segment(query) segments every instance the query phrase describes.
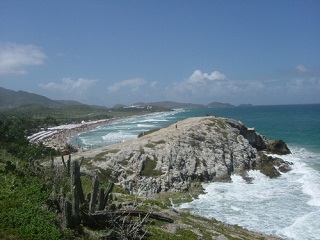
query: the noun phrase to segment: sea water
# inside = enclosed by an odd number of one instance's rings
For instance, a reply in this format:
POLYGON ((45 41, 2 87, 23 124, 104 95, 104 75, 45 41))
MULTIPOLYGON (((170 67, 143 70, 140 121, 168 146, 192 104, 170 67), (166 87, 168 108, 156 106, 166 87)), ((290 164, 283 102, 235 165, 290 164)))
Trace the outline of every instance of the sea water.
POLYGON ((270 139, 282 139, 287 143, 292 153, 281 157, 285 160, 293 163, 292 171, 284 174, 277 178, 271 179, 265 176, 258 171, 250 171, 249 175, 254 179, 250 185, 239 176, 231 175, 232 182, 221 183, 217 182, 204 184, 205 193, 189 203, 183 204, 179 207, 188 209, 193 213, 210 218, 214 218, 232 224, 236 224, 251 230, 279 236, 288 239, 320 239, 320 104, 312 105, 262 106, 213 109, 181 109, 169 112, 157 113, 119 121, 79 135, 71 140, 83 146, 97 147, 129 140, 136 138, 139 133, 156 128, 164 127, 175 122, 189 117, 202 116, 208 114, 237 119, 249 127, 254 127, 260 133, 270 139))

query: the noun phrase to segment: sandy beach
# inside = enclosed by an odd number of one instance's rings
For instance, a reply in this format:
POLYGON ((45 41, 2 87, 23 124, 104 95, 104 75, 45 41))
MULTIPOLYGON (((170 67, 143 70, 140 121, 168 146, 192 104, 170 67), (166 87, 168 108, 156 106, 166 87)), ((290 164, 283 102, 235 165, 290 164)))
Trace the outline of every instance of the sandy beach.
POLYGON ((53 148, 57 150, 60 149, 60 150, 64 149, 67 143, 69 138, 83 132, 89 131, 103 125, 105 125, 119 119, 120 118, 112 118, 110 119, 105 119, 94 121, 84 122, 77 124, 73 124, 61 125, 53 127, 43 130, 28 137, 28 140, 32 143, 37 143, 41 142, 45 145, 49 147, 53 148))

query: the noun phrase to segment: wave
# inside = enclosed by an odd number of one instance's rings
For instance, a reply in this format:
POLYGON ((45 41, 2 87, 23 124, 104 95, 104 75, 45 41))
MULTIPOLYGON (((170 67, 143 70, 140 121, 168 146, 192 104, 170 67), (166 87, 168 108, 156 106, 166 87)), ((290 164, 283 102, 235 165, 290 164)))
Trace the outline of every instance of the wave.
POLYGON ((237 224, 250 230, 257 231, 268 234, 275 234, 287 239, 320 239, 319 229, 317 225, 320 221, 320 173, 317 168, 320 161, 320 155, 315 153, 310 152, 304 149, 291 147, 292 154, 284 156, 278 156, 286 160, 294 163, 292 171, 286 173, 275 179, 271 179, 265 176, 258 171, 249 171, 249 176, 253 179, 250 185, 238 175, 231 176, 232 181, 228 183, 221 183, 217 182, 204 184, 205 194, 199 196, 199 198, 189 203, 182 204, 180 207, 190 209, 193 213, 210 218, 215 218, 221 221, 233 224, 237 224))
POLYGON ((104 141, 113 143, 118 142, 130 140, 135 139, 137 135, 124 132, 120 132, 122 131, 114 133, 109 133, 103 136, 102 135, 102 140, 104 141))
POLYGON ((137 127, 140 128, 151 128, 149 129, 153 128, 156 128, 156 125, 148 124, 137 124, 137 127))
POLYGON ((306 150, 305 148, 291 147, 292 151, 291 155, 281 157, 286 160, 294 163, 294 172, 300 175, 300 176, 296 181, 300 183, 302 188, 302 192, 310 197, 309 201, 307 203, 312 206, 320 207, 320 155, 306 150))
POLYGON ((294 223, 287 227, 279 230, 276 233, 281 236, 283 236, 289 239, 302 239, 309 240, 320 239, 320 229, 318 225, 320 221, 320 210, 310 212, 295 219, 294 223))

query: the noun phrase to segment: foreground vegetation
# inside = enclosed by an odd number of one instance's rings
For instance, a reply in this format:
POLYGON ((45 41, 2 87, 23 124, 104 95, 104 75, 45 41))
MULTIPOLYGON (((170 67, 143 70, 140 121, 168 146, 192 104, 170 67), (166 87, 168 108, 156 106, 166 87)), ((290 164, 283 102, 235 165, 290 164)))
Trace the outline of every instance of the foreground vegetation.
MULTIPOLYGON (((57 162, 50 161, 54 155, 62 154, 42 145, 30 145, 26 138, 27 135, 40 128, 71 121, 75 119, 83 119, 80 114, 74 118, 56 118, 52 115, 48 116, 28 112, 27 116, 9 114, 0 118, 0 239, 12 240, 63 239, 141 239, 214 239, 220 237, 224 239, 277 239, 247 231, 241 227, 228 225, 215 220, 211 220, 196 216, 186 212, 174 209, 171 204, 178 204, 185 201, 189 201, 199 193, 199 183, 193 190, 186 193, 169 193, 157 194, 148 198, 130 195, 124 190, 113 185, 107 171, 101 171, 97 174, 90 173, 78 175, 77 179, 81 181, 81 190, 84 196, 79 205, 79 210, 71 210, 71 216, 74 216, 74 211, 79 211, 79 220, 74 223, 68 222, 75 217, 66 217, 68 212, 62 203, 70 202, 73 207, 75 198, 73 172, 71 168, 74 164, 74 159, 63 158, 57 162), (97 226, 96 210, 101 210, 107 218, 100 219, 97 226), (102 206, 99 197, 102 191, 105 191, 102 206), (99 188, 93 183, 97 176, 99 180, 99 188), (165 217, 168 221, 157 219, 157 215, 165 217), (133 210, 139 215, 131 214, 133 210), (94 205, 98 209, 92 210, 94 205)), ((94 159, 80 159, 79 164, 90 170, 89 162, 94 159)), ((124 114, 137 114, 133 112, 124 114)), ((146 172, 149 166, 145 166, 146 172)), ((75 185, 79 186, 79 182, 75 185)))
MULTIPOLYGON (((248 231, 238 226, 228 225, 213 219, 207 219, 193 215, 188 212, 174 209, 171 205, 191 200, 198 192, 157 194, 147 198, 130 195, 125 191, 115 186, 108 196, 107 205, 103 207, 103 211, 97 212, 112 213, 102 220, 90 214, 91 199, 93 186, 91 176, 81 176, 83 192, 87 200, 80 206, 81 220, 77 225, 65 225, 63 210, 60 209, 58 200, 61 196, 72 199, 71 193, 72 189, 68 171, 61 165, 43 167, 35 162, 24 164, 18 159, 13 157, 2 151, 0 161, 1 182, 0 189, 0 239, 12 240, 17 239, 37 240, 44 239, 87 239, 91 240, 98 239, 149 239, 153 240, 164 239, 214 239, 220 237, 224 239, 277 239, 248 231), (173 221, 166 221, 155 219, 152 215, 161 216, 173 221), (134 210, 142 213, 134 216, 129 213, 134 210), (89 220, 84 216, 90 216, 89 220)), ((109 178, 102 173, 98 177, 100 181, 100 187, 107 189, 110 184, 109 178)))

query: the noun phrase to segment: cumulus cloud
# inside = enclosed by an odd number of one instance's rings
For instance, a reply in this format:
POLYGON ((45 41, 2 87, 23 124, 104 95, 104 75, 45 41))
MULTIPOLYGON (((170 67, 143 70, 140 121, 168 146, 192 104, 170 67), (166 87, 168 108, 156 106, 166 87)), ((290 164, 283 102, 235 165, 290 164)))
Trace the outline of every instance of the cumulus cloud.
POLYGON ((261 81, 239 80, 232 80, 227 78, 226 75, 218 71, 214 71, 211 73, 204 73, 200 70, 196 70, 190 77, 185 80, 179 82, 175 82, 172 86, 166 89, 166 96, 171 99, 182 99, 182 101, 186 101, 184 99, 188 99, 187 101, 203 101, 201 102, 209 101, 213 99, 220 101, 224 99, 227 101, 234 100, 237 98, 241 98, 243 99, 248 96, 258 95, 259 93, 263 92, 266 87, 265 83, 261 81))
POLYGON ((32 45, 22 45, 11 43, 0 43, 0 75, 19 75, 26 74, 27 72, 24 67, 31 66, 42 65, 46 56, 39 47, 32 45))
POLYGON ((124 80, 117 82, 112 85, 108 87, 108 91, 111 92, 116 92, 120 90, 121 89, 125 89, 123 88, 129 89, 133 91, 135 91, 139 90, 140 87, 146 83, 146 82, 144 79, 140 78, 134 78, 132 79, 124 80))
POLYGON ((195 70, 191 76, 186 80, 176 83, 174 83, 174 91, 181 92, 179 93, 185 92, 189 94, 198 94, 202 92, 206 92, 211 91, 217 88, 220 88, 220 86, 224 85, 229 81, 226 81, 226 76, 218 71, 214 71, 211 73, 204 73, 203 74, 201 70, 195 70))
POLYGON ((226 79, 226 76, 223 74, 217 71, 215 71, 209 74, 207 73, 202 73, 201 70, 195 70, 193 74, 188 78, 187 82, 190 83, 204 83, 208 81, 211 81, 222 80, 226 79))
POLYGON ((82 94, 87 91, 90 87, 94 86, 97 81, 98 80, 80 78, 76 80, 72 80, 71 78, 63 78, 61 82, 60 83, 52 82, 45 84, 40 84, 41 87, 45 89, 55 91, 59 91, 71 93, 82 94))

